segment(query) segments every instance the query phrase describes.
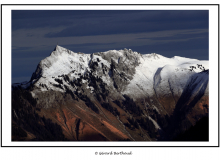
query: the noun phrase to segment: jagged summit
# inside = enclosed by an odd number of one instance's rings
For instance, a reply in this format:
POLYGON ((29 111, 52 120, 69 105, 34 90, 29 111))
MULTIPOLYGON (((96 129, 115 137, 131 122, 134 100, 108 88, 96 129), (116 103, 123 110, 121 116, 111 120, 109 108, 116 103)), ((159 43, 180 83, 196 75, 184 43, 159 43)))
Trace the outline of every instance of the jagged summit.
MULTIPOLYGON (((54 52, 59 52, 66 49, 67 48, 64 48, 58 45, 57 44, 53 51, 56 51, 54 52)), ((55 53, 53 52, 50 54, 55 53)))
POLYGON ((54 51, 56 51, 57 50, 59 46, 57 44, 56 47, 55 46, 54 51))
POLYGON ((57 56, 63 54, 72 54, 73 56, 74 52, 61 46, 57 45, 56 46, 54 49, 54 51, 49 55, 53 55, 57 56))
POLYGON ((57 45, 56 46, 54 50, 55 51, 59 51, 59 52, 63 50, 66 51, 64 50, 69 50, 61 46, 57 45))

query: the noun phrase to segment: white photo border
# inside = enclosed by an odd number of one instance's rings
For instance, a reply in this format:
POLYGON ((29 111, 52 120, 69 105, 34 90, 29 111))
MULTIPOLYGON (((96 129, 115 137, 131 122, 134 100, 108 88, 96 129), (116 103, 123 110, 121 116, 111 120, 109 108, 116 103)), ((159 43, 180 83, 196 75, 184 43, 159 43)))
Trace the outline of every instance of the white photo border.
POLYGON ((2 53, 2 111, 1 109, 2 123, 1 146, 12 146, 16 147, 27 146, 43 147, 48 146, 55 147, 53 146, 80 147, 80 146, 87 147, 98 147, 102 146, 111 147, 128 147, 126 146, 135 147, 137 146, 142 147, 171 147, 175 146, 184 147, 196 146, 200 147, 209 146, 219 146, 219 105, 218 95, 219 88, 218 83, 218 71, 219 63, 218 65, 219 43, 219 32, 218 9, 219 11, 218 5, 182 5, 176 4, 178 5, 2 5, 2 47, 1 45, 2 53), (11 71, 11 60, 12 42, 11 38, 12 33, 11 24, 12 23, 11 12, 13 10, 107 10, 105 9, 112 10, 209 10, 209 62, 210 69, 209 76, 210 83, 209 88, 209 97, 209 142, 143 142, 145 141, 137 142, 12 142, 11 139, 11 71))

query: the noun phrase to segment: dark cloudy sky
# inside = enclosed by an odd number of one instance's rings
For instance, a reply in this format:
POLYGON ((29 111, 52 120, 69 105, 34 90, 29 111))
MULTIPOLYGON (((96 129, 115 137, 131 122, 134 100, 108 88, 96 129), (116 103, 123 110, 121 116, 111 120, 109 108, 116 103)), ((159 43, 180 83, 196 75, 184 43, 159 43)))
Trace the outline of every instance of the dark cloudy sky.
POLYGON ((208 19, 209 15, 207 10, 121 10, 38 10, 12 10, 12 83, 25 81, 29 81, 32 74, 41 60, 50 55, 57 43, 62 46, 75 52, 92 53, 97 52, 101 52, 114 49, 118 50, 128 48, 143 54, 152 53, 157 53, 167 57, 180 56, 202 60, 208 60, 209 56, 208 47, 208 36, 209 32, 208 19))

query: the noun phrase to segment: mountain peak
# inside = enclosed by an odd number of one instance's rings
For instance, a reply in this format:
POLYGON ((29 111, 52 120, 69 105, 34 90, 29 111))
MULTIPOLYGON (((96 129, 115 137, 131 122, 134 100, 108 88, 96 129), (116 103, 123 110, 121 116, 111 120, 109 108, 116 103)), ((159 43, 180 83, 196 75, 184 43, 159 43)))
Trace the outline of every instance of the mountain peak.
POLYGON ((143 55, 129 49, 121 50, 112 50, 90 54, 85 54, 75 53, 67 49, 57 45, 51 55, 42 60, 37 67, 29 82, 25 82, 11 86, 13 90, 22 90, 22 92, 14 92, 14 98, 12 102, 14 118, 13 123, 17 122, 24 113, 28 112, 19 123, 23 126, 27 126, 27 131, 37 137, 33 140, 38 140, 37 133, 42 133, 39 138, 43 137, 45 140, 52 135, 54 130, 62 132, 65 136, 71 140, 96 140, 93 138, 102 135, 98 139, 105 137, 109 140, 157 140, 169 140, 176 136, 177 131, 181 131, 185 129, 185 121, 189 125, 188 118, 195 122, 194 117, 200 117, 208 114, 208 94, 209 90, 208 85, 208 61, 201 61, 178 57, 168 58, 155 53, 143 55), (26 121, 33 109, 33 121, 26 121), (29 97, 27 92, 23 92, 24 88, 31 92, 29 97), (52 127, 51 133, 44 131, 52 127), (58 122, 56 126, 48 122, 58 122), (50 121, 45 120, 45 116, 49 117, 50 121), (24 95, 19 99, 20 93, 24 95), (38 130, 45 127, 45 130, 38 130), (49 136, 44 136, 46 132, 49 136), (29 105, 34 102, 32 107, 29 105), (35 115, 39 113, 40 117, 35 115), (57 129, 53 128, 58 125, 57 129), (74 128, 71 132, 69 129, 74 128), (34 99, 30 99, 31 95, 34 99), (23 100, 27 97, 27 101, 23 100), (29 128, 33 126, 33 130, 29 128), (186 116, 186 119, 181 118, 186 116), (20 109, 25 106, 23 110, 20 109), (24 125, 25 122, 29 123, 24 125))
POLYGON ((63 49, 67 49, 58 45, 56 45, 56 48, 55 46, 54 51, 59 51, 63 49))
POLYGON ((53 55, 60 55, 61 53, 66 51, 67 52, 73 52, 65 48, 58 45, 56 45, 56 46, 51 54, 51 55, 55 54, 53 55))
POLYGON ((165 57, 161 55, 156 53, 149 53, 151 54, 146 54, 143 56, 149 59, 160 59, 161 57, 165 57))

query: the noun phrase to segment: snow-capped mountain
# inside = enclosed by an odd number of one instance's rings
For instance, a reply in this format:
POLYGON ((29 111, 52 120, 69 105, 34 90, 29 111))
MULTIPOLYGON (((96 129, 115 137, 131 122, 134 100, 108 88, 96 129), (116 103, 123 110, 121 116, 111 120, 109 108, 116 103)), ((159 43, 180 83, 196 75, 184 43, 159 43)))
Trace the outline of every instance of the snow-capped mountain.
MULTIPOLYGON (((40 62, 32 76, 29 82, 18 84, 13 84, 12 89, 24 89, 29 91, 36 102, 36 107, 40 108, 39 114, 48 117, 47 113, 51 114, 50 118, 55 119, 56 123, 61 124, 65 137, 70 138, 73 133, 68 133, 71 127, 76 127, 85 124, 109 140, 123 139, 136 140, 151 140, 167 138, 164 133, 167 130, 171 130, 167 125, 175 125, 170 120, 182 111, 183 118, 179 119, 179 123, 186 126, 194 125, 200 118, 208 113, 208 77, 209 62, 181 57, 176 56, 171 59, 155 53, 143 55, 130 49, 118 50, 113 50, 91 54, 75 53, 67 49, 57 45, 51 54, 40 62), (102 126, 111 130, 113 136, 107 136, 104 130, 98 126, 93 124, 92 121, 103 124, 102 126), (72 114, 75 118, 74 122, 67 124, 68 114, 72 114), (58 111, 51 112, 52 108, 61 108, 65 106, 69 109, 62 110, 62 114, 58 111), (74 103, 75 107, 67 107, 74 103), (72 96, 66 99, 67 95, 72 96), (116 135, 117 138, 112 138, 116 135)), ((79 140, 79 129, 72 139, 79 140)), ((176 128, 181 131, 187 128, 181 126, 176 128)), ((167 137, 172 139, 176 134, 167 137)))

